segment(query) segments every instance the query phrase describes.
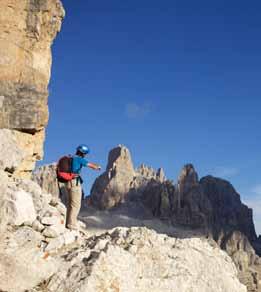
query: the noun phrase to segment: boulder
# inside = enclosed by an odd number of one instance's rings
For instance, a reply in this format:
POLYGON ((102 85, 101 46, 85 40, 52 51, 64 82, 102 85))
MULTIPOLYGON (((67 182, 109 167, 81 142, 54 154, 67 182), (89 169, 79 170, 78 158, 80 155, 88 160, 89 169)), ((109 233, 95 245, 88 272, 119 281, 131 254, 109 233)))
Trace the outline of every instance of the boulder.
POLYGON ((45 228, 42 233, 45 237, 50 238, 57 238, 59 235, 59 233, 53 226, 49 226, 45 228))
POLYGON ((37 213, 41 212, 47 208, 49 204, 51 197, 49 195, 42 191, 41 187, 36 183, 31 180, 27 179, 25 179, 15 178, 13 181, 14 184, 16 189, 21 189, 31 194, 34 204, 37 213))
POLYGON ((49 226, 53 225, 57 225, 61 223, 61 218, 60 218, 57 216, 53 216, 49 217, 45 217, 41 218, 41 223, 44 225, 49 226))
POLYGON ((41 223, 42 224, 47 227, 43 230, 43 235, 47 237, 56 237, 61 234, 65 232, 65 223, 63 219, 59 216, 52 216, 50 217, 44 217, 40 219, 41 223))
POLYGON ((79 234, 77 231, 72 231, 66 230, 65 232, 56 238, 52 239, 48 244, 45 249, 46 252, 49 252, 57 250, 61 248, 66 245, 69 245, 77 241, 79 234))
POLYGON ((45 226, 43 224, 42 225, 40 221, 36 219, 36 221, 35 219, 32 225, 32 228, 36 231, 38 232, 42 232, 44 230, 45 226))
POLYGON ((36 218, 36 213, 33 202, 32 197, 30 194, 22 190, 20 190, 12 193, 12 195, 9 200, 5 201, 4 209, 6 214, 5 214, 8 219, 8 223, 14 225, 19 226, 26 222, 26 223, 30 221, 31 225, 36 218))

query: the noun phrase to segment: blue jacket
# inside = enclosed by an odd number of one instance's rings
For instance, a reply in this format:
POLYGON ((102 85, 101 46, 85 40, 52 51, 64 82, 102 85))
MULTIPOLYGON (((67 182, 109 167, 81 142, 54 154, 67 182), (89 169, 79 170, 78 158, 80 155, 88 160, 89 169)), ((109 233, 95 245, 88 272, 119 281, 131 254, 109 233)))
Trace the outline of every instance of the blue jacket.
POLYGON ((84 158, 81 157, 77 155, 75 155, 74 157, 73 155, 72 164, 72 172, 78 174, 80 174, 82 167, 87 167, 88 163, 88 161, 84 158))

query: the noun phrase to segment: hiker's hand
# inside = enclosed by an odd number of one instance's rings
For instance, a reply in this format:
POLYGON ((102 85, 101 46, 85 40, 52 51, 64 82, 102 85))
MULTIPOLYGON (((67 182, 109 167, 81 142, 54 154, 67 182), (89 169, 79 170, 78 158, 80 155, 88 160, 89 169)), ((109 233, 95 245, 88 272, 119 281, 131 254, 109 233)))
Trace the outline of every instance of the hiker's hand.
POLYGON ((101 166, 97 165, 99 164, 92 163, 88 163, 88 167, 94 170, 101 170, 101 166))

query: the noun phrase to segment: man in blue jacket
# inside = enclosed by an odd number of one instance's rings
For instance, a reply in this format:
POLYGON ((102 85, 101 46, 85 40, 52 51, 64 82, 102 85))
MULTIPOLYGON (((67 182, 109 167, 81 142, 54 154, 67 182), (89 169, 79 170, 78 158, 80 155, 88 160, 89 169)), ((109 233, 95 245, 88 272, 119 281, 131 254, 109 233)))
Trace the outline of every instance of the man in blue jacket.
POLYGON ((76 154, 72 157, 72 173, 76 174, 77 176, 66 184, 66 188, 68 197, 67 213, 66 218, 66 227, 71 230, 78 230, 77 218, 81 207, 82 192, 82 188, 81 186, 82 180, 80 176, 81 170, 84 167, 88 167, 95 170, 101 170, 101 168, 98 164, 88 162, 85 157, 90 151, 87 145, 83 144, 78 146, 76 150, 76 154))

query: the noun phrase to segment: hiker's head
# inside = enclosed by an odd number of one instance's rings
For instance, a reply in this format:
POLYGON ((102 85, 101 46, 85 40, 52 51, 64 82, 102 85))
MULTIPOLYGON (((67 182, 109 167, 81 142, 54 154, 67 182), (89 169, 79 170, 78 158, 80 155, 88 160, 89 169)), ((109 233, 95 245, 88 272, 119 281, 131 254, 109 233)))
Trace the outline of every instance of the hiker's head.
POLYGON ((84 144, 82 144, 78 146, 76 150, 76 155, 83 156, 87 155, 88 153, 89 155, 90 150, 88 146, 84 144))

